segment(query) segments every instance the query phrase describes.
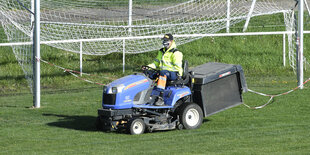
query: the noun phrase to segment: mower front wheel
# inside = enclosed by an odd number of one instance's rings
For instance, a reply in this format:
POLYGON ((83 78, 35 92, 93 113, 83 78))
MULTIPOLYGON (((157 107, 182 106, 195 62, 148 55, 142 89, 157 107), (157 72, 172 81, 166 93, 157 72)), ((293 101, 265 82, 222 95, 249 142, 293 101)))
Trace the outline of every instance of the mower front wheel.
POLYGON ((134 135, 143 134, 145 130, 145 124, 143 120, 139 118, 135 118, 137 119, 133 119, 129 122, 128 126, 128 130, 131 135, 134 135))

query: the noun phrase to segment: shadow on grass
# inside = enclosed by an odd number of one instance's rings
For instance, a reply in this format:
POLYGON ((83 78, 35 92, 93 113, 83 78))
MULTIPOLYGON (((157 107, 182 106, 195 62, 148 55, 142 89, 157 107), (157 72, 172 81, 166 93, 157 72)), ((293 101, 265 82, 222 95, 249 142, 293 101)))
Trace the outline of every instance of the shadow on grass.
POLYGON ((202 123, 206 123, 211 121, 211 120, 204 118, 202 123))
POLYGON ((57 117, 59 121, 55 122, 47 123, 47 125, 57 127, 69 129, 85 131, 97 131, 95 125, 96 117, 94 116, 71 116, 67 115, 49 114, 43 114, 43 116, 53 117, 57 117))
MULTIPOLYGON (((57 117, 59 121, 55 122, 47 123, 47 125, 56 127, 69 129, 85 131, 89 131, 96 132, 98 131, 95 126, 96 117, 94 116, 70 116, 66 115, 50 114, 42 114, 43 116, 52 117, 57 117)), ((123 134, 127 132, 122 130, 117 132, 114 132, 118 134, 123 134)), ((209 122, 211 120, 207 119, 203 119, 203 123, 209 122)), ((156 132, 164 132, 162 131, 153 131, 156 132)), ((165 132, 167 131, 171 131, 169 130, 165 130, 165 132)), ((176 130, 175 128, 174 130, 176 130)))
MULTIPOLYGON (((15 64, 15 62, 3 61, 5 62, 0 62, 0 66, 2 66, 10 64, 15 64)), ((16 61, 16 63, 17 63, 17 62, 16 61)))
POLYGON ((13 105, 0 105, 0 107, 7 108, 17 108, 19 106, 13 105))
POLYGON ((4 76, 0 76, 0 80, 10 80, 14 79, 18 81, 25 79, 25 75, 21 75, 11 76, 6 75, 4 76))

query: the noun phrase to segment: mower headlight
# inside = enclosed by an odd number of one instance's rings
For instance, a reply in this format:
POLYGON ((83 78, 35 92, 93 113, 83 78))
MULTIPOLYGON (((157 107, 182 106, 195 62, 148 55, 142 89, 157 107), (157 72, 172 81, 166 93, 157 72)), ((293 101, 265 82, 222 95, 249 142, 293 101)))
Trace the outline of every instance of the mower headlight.
POLYGON ((107 91, 107 86, 103 86, 103 92, 106 93, 107 91))
POLYGON ((116 94, 117 92, 117 87, 112 87, 112 94, 116 94))

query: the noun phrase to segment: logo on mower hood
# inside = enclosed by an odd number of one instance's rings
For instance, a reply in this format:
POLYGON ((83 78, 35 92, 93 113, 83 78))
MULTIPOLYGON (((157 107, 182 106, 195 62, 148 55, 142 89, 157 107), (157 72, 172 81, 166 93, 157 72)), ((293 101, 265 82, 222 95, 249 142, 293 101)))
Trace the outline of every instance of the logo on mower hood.
POLYGON ((185 92, 184 92, 181 94, 176 95, 181 98, 190 93, 187 91, 185 92))
POLYGON ((128 89, 136 86, 143 83, 148 82, 148 80, 147 79, 143 79, 143 80, 138 81, 134 83, 130 84, 127 86, 126 86, 124 90, 127 90, 128 89))

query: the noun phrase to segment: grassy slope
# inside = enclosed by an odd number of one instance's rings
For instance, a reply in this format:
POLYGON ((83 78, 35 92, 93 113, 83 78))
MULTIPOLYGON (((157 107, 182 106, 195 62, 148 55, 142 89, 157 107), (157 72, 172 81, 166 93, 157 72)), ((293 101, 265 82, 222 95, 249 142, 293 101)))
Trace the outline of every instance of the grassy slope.
MULTIPOLYGON (((0 47, 0 138, 0 154, 96 154, 100 153, 111 154, 158 154, 162 153, 181 154, 305 154, 310 152, 309 116, 309 83, 305 88, 284 96, 275 98, 274 102, 266 108, 259 110, 250 110, 242 105, 217 114, 207 118, 200 129, 151 133, 137 136, 115 133, 104 133, 95 131, 94 124, 97 109, 100 108, 101 96, 101 87, 81 81, 62 71, 42 63, 42 109, 29 109, 32 103, 32 97, 28 90, 26 80, 10 49, 0 47)), ((206 38, 178 47, 184 54, 185 59, 189 60, 190 66, 194 66, 212 61, 237 64, 241 64, 245 70, 248 86, 252 89, 268 93, 280 93, 290 89, 296 87, 296 80, 295 76, 289 67, 282 67, 282 36, 251 36, 247 37, 234 37, 206 38)), ((122 55, 117 53, 101 57, 95 56, 84 56, 84 71, 98 76, 88 78, 103 83, 112 81, 104 77, 118 78, 122 76, 122 55)), ((59 65, 68 68, 78 70, 79 66, 79 59, 78 55, 43 46, 42 51, 42 58, 59 65)), ((138 71, 140 65, 150 63, 155 56, 156 52, 134 55, 126 55, 126 74, 130 74, 134 71, 138 71)), ((269 99, 249 93, 243 95, 245 103, 253 106, 265 103, 269 99)), ((269 19, 259 18, 252 23, 262 23, 260 20, 277 21, 278 17, 269 19)), ((305 42, 305 49, 310 47, 309 42, 305 42)), ((261 29, 255 28, 248 31, 258 31, 261 29)), ((305 36, 305 40, 309 40, 309 36, 305 36)), ((237 28, 231 31, 241 31, 237 28)), ((310 77, 307 71, 305 77, 310 77)))
MULTIPOLYGON (((282 67, 282 35, 275 35, 271 36, 224 37, 210 38, 204 38, 185 45, 177 46, 184 53, 184 59, 188 59, 191 67, 212 61, 237 64, 242 65, 245 70, 246 76, 252 78, 261 76, 265 78, 266 76, 271 77, 287 76, 292 78, 286 80, 295 80, 294 74, 289 67, 282 67)), ((19 92, 29 92, 28 84, 20 67, 16 61, 10 47, 0 47, 0 93, 5 94, 9 94, 19 92)), ((91 77, 83 77, 101 83, 107 83, 111 81, 109 78, 117 78, 123 76, 122 71, 122 53, 114 53, 106 56, 84 56, 83 69, 84 72, 98 75, 91 77)), ((53 91, 56 89, 81 89, 87 87, 96 87, 98 86, 82 82, 71 75, 51 66, 42 63, 41 68, 42 91, 53 91)), ((41 54, 42 58, 63 67, 75 70, 79 70, 79 54, 72 53, 45 46, 42 46, 41 54)), ((158 52, 151 52, 147 53, 134 55, 126 54, 126 74, 139 71, 140 66, 150 63, 158 52)), ((250 31, 283 31, 284 27, 269 28, 264 26, 265 21, 272 25, 278 25, 278 23, 283 23, 281 15, 267 16, 251 19, 250 26, 257 26, 247 30, 250 31)), ((244 23, 240 23, 231 29, 232 32, 238 32, 242 31, 244 23)), ((308 50, 310 42, 305 42, 305 56, 309 57, 306 53, 308 50)), ((0 39, 4 40, 5 36, 2 29, 0 27, 0 39)), ((310 27, 307 21, 305 30, 310 27)), ((308 40, 309 35, 305 35, 305 40, 308 40)), ((262 82, 267 82, 263 80, 262 82)))

